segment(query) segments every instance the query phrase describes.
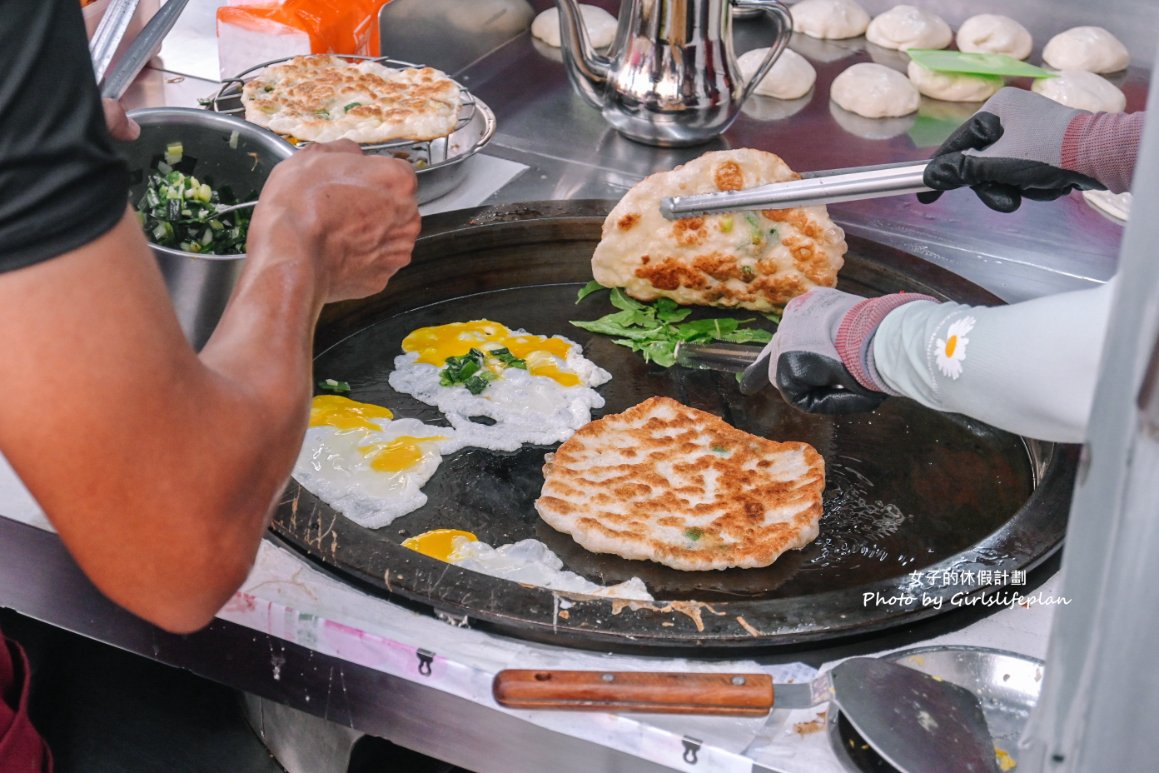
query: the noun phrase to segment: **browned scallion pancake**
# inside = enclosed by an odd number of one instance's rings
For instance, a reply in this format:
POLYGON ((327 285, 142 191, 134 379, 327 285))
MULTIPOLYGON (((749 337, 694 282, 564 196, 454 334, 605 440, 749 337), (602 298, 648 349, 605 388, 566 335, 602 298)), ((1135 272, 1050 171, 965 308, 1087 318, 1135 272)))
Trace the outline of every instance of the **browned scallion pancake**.
POLYGON ((298 56, 265 68, 242 86, 242 99, 247 120, 283 135, 306 141, 330 141, 346 138, 362 144, 375 144, 398 140, 426 141, 447 135, 456 129, 462 100, 460 85, 435 68, 392 68, 370 60, 347 61, 333 55, 298 56))
POLYGON ((752 148, 710 152, 675 169, 649 176, 633 187, 607 216, 592 261, 593 279, 606 286, 623 288, 628 295, 644 301, 666 296, 681 304, 745 308, 765 312, 783 307, 789 300, 815 287, 834 287, 846 248, 843 230, 831 221, 824 206, 713 215, 666 221, 658 207, 664 197, 737 190, 800 178, 779 156, 752 148))
POLYGON ((824 460, 812 446, 802 442, 775 442, 738 430, 715 416, 664 397, 653 397, 619 414, 609 415, 585 425, 546 458, 544 486, 535 508, 546 523, 570 535, 587 550, 655 562, 686 571, 766 567, 787 550, 802 548, 817 537, 825 478, 824 460))

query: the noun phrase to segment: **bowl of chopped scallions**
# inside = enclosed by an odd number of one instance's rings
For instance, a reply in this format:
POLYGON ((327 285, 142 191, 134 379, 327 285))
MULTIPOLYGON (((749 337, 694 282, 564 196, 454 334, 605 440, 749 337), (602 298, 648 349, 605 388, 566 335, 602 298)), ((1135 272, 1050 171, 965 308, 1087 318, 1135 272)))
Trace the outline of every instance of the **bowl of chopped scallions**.
POLYGON ((294 146, 276 135, 239 118, 198 109, 172 107, 135 110, 129 114, 142 128, 139 138, 117 145, 130 170, 130 200, 161 269, 183 329, 195 348, 200 348, 215 328, 243 265, 250 208, 224 213, 217 211, 232 204, 256 200, 274 165, 296 152, 294 146))

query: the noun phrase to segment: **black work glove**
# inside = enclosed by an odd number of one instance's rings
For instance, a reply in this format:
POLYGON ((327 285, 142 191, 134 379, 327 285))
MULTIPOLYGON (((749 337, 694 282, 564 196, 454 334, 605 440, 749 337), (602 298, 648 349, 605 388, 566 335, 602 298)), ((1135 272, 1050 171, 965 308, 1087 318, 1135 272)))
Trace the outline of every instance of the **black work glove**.
POLYGON ((781 323, 762 355, 768 355, 768 377, 790 404, 805 411, 829 414, 853 413, 874 410, 889 394, 881 383, 873 363, 872 342, 878 326, 888 313, 909 302, 934 299, 923 294, 898 293, 870 299, 828 288, 818 288, 794 299, 786 306, 781 323))
POLYGON ((946 190, 969 186, 989 208, 1002 212, 1012 212, 1019 207, 1023 198, 1041 201, 1054 200, 1075 190, 1106 189, 1098 180, 1064 167, 1062 159, 1064 137, 1074 118, 1089 113, 1067 107, 1029 91, 1008 87, 1000 90, 948 138, 934 154, 924 174, 925 185, 936 190, 917 194, 922 203, 932 203, 946 190))

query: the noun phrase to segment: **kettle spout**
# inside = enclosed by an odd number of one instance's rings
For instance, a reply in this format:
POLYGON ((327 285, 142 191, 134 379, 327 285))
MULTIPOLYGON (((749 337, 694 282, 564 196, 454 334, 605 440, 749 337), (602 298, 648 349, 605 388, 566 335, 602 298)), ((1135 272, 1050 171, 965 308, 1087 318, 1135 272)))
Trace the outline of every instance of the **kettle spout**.
POLYGON ((569 77, 575 88, 590 106, 602 108, 604 100, 603 92, 611 71, 612 59, 596 52, 590 41, 577 0, 556 0, 560 24, 562 55, 569 77))

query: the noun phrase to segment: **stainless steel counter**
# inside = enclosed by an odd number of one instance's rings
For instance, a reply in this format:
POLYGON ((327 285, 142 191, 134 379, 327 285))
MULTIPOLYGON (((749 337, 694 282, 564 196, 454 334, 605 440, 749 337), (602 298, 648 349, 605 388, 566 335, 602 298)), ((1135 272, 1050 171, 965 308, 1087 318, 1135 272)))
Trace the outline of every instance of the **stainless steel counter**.
MULTIPOLYGON (((638 723, 632 732, 655 740, 656 747, 630 747, 602 740, 612 726, 516 715, 451 687, 487 677, 487 668, 508 658, 567 663, 572 654, 463 630, 336 585, 272 542, 263 545, 255 575, 209 628, 192 636, 168 635, 116 608, 92 587, 12 483, 0 479, 0 539, 6 558, 0 565, 0 603, 28 615, 196 673, 361 732, 373 733, 476 770, 653 770, 685 767, 691 737, 701 751, 699 770, 838 770, 822 739, 794 736, 781 716, 757 733, 767 746, 789 749, 777 763, 753 763, 755 746, 730 749, 725 741, 734 728, 708 723, 688 726, 638 723), (450 675, 441 687, 429 681, 432 661, 450 675)), ((833 76, 853 62, 890 56, 859 41, 827 43, 796 37, 791 45, 817 65, 819 82, 809 96, 789 104, 756 98, 726 135, 708 146, 680 151, 654 149, 619 137, 571 90, 557 54, 523 34, 452 73, 496 112, 499 130, 484 154, 525 165, 525 171, 477 204, 497 204, 541 199, 616 198, 641 178, 712 149, 751 146, 778 152, 798 171, 923 158, 971 108, 928 102, 913 119, 869 122, 832 109, 826 94, 833 76)), ((957 192, 926 208, 907 197, 833 206, 834 217, 850 231, 911 252, 974 280, 1010 301, 1092 284, 1113 274, 1122 229, 1073 196, 1053 204, 1028 203, 1015 215, 992 214, 968 192, 957 192)), ((910 627, 822 647, 786 649, 763 654, 755 668, 802 662, 814 666, 854 653, 872 653, 934 640, 987 644, 1041 656, 1050 619, 1047 609, 962 609, 910 627)), ((193 105, 216 90, 218 73, 212 15, 219 0, 193 0, 159 56, 126 95, 128 105, 193 105)), ((1132 110, 1141 109, 1147 72, 1134 68, 1120 79, 1132 110)), ((760 46, 765 23, 759 19, 736 24, 737 51, 760 46)), ((1140 2, 1125 2, 1129 22, 1155 22, 1155 10, 1140 2)), ((1033 571, 1029 588, 1053 586, 1057 560, 1033 571)), ((1051 25, 1077 14, 1070 2, 1051 25)), ((426 62, 440 65, 434 48, 426 62)))
MULTIPOLYGON (((917 115, 899 119, 866 119, 843 111, 828 100, 829 84, 838 73, 858 61, 878 61, 905 69, 902 55, 871 46, 862 39, 827 43, 795 34, 790 46, 811 60, 818 72, 817 84, 805 98, 788 102, 754 96, 734 125, 718 141, 694 149, 668 150, 646 146, 621 137, 571 90, 557 51, 527 38, 518 39, 457 75, 501 116, 497 134, 490 151, 530 164, 531 170, 496 194, 495 201, 619 197, 643 176, 667 169, 715 148, 754 147, 778 153, 798 172, 926 158, 954 128, 978 106, 925 100, 917 115)), ((952 192, 930 207, 921 205, 911 196, 830 206, 832 217, 852 232, 914 253, 979 283, 1009 301, 1091 285, 1106 280, 1114 271, 1122 228, 1091 209, 1078 194, 1054 203, 1027 202, 1016 214, 1004 215, 987 210, 970 192, 952 192)), ((1142 109, 1148 80, 1146 70, 1135 68, 1113 79, 1127 94, 1129 111, 1142 109)), ((736 21, 737 52, 763 46, 771 28, 763 19, 736 21)))

